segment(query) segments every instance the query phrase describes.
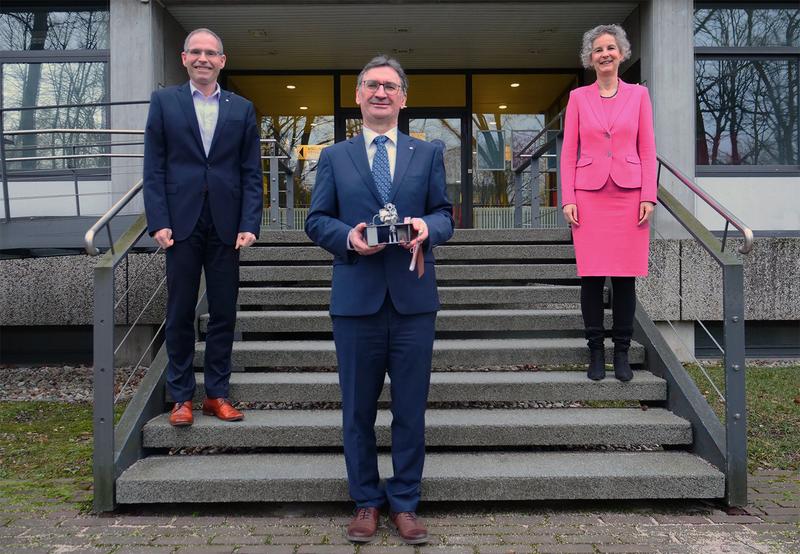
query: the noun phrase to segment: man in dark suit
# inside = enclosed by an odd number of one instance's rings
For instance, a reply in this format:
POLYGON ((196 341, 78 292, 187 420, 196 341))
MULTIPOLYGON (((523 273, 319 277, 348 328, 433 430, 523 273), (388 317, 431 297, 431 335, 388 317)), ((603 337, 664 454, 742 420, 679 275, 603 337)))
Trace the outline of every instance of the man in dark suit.
POLYGON ((244 415, 227 400, 239 278, 239 249, 252 245, 259 233, 263 201, 263 188, 258 127, 252 102, 219 88, 217 78, 226 61, 220 38, 208 29, 197 29, 187 36, 181 57, 190 77, 189 83, 156 91, 152 94, 145 136, 144 175, 144 198, 149 232, 166 254, 167 290, 166 340, 168 353, 167 386, 175 404, 169 418, 172 425, 187 426, 193 423, 192 400, 196 386, 193 365, 195 339, 194 318, 201 273, 204 268, 209 312, 204 368, 206 397, 203 403, 203 413, 228 421, 242 420, 244 415))
POLYGON ((363 134, 324 149, 320 157, 310 210, 304 228, 311 239, 334 255, 330 310, 337 354, 343 413, 344 449, 351 498, 356 502, 356 513, 347 530, 347 538, 355 542, 370 542, 376 535, 380 507, 388 501, 390 519, 405 542, 417 545, 428 541, 426 526, 416 516, 424 458, 425 413, 429 386, 436 313, 439 308, 432 248, 453 236, 452 206, 446 195, 444 162, 441 150, 431 144, 397 132, 399 110, 405 105, 408 83, 404 72, 398 61, 380 55, 367 64, 358 77, 356 96, 363 118, 363 134), (416 236, 403 248, 396 245, 368 246, 363 234, 367 224, 387 202, 395 205, 401 221, 409 217, 416 236), (380 485, 374 427, 378 401, 387 370, 391 381, 392 413, 392 459, 395 474, 380 485), (415 246, 419 245, 418 272, 409 270, 415 246))

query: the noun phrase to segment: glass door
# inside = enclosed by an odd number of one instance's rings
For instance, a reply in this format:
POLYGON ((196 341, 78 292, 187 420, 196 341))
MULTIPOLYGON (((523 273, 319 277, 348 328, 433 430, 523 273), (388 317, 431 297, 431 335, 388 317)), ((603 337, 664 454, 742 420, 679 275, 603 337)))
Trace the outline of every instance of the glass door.
POLYGON ((457 227, 462 227, 469 222, 464 221, 463 215, 468 212, 465 203, 467 197, 465 193, 467 184, 467 157, 464 143, 466 123, 466 115, 456 110, 440 110, 406 109, 401 112, 400 130, 415 138, 433 143, 442 149, 446 174, 446 182, 447 192, 454 209, 453 216, 457 227))

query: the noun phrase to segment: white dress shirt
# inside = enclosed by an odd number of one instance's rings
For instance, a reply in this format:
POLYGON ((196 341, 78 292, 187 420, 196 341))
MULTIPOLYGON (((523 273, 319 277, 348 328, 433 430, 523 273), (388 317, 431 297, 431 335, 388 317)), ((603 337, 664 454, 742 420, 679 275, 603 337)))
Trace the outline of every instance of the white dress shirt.
POLYGON ((219 107, 219 102, 221 91, 219 84, 217 82, 215 90, 211 95, 207 97, 190 81, 189 83, 196 115, 206 157, 208 156, 213 138, 218 119, 219 107))
MULTIPOLYGON (((385 143, 387 151, 390 169, 390 174, 393 180, 395 172, 397 145, 398 128, 394 127, 383 134, 389 139, 385 143)), ((363 125, 363 132, 370 169, 372 168, 373 161, 377 148, 373 141, 380 134, 363 125)))

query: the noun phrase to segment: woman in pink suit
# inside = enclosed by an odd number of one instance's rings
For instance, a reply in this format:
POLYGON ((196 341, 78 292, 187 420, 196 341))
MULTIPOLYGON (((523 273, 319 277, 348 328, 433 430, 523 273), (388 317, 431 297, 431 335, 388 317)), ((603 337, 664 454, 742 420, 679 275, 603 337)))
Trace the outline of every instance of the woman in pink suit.
POLYGON ((628 360, 636 301, 634 277, 648 275, 649 223, 657 198, 656 155, 649 91, 643 86, 628 84, 618 78, 619 65, 630 56, 630 45, 623 29, 617 25, 602 25, 585 32, 581 54, 584 67, 595 69, 597 79, 595 83, 571 91, 566 113, 561 166, 562 206, 565 219, 571 226, 579 276, 581 280, 581 305, 590 356, 588 378, 598 380, 605 378, 603 291, 605 278, 610 276, 612 283, 614 370, 617 379, 628 382, 633 376, 628 360))

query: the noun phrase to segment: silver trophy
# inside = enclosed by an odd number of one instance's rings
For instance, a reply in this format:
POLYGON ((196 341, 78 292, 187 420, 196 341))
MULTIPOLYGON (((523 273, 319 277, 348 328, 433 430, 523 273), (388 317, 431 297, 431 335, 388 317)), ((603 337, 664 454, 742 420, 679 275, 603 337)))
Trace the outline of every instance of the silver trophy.
POLYGON ((372 224, 366 226, 366 239, 368 246, 376 246, 382 244, 401 244, 411 241, 412 227, 411 223, 397 223, 399 217, 395 205, 391 203, 387 203, 378 213, 373 216, 372 224))

